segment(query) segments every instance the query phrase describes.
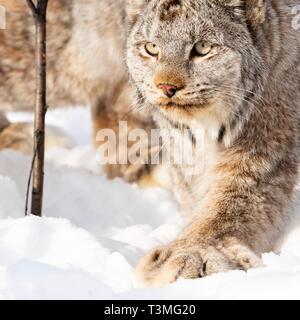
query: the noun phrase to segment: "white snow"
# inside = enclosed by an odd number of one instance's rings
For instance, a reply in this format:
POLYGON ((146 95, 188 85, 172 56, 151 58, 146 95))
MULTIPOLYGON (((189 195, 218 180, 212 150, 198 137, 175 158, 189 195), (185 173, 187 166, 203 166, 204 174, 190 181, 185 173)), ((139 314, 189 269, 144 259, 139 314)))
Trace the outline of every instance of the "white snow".
MULTIPOLYGON (((47 155, 44 209, 45 217, 41 219, 30 216, 25 218, 24 213, 26 187, 31 158, 9 150, 0 153, 0 299, 249 299, 300 299, 300 202, 300 192, 297 197, 294 210, 293 229, 289 232, 279 255, 268 253, 264 255, 265 267, 246 273, 239 271, 216 275, 198 280, 181 280, 176 283, 163 288, 151 289, 140 288, 134 277, 134 267, 138 260, 150 249, 160 244, 164 244, 175 238, 185 224, 171 195, 160 189, 140 189, 134 185, 129 185, 120 180, 107 181, 96 162, 94 151, 91 145, 90 119, 88 110, 83 108, 50 111, 48 115, 48 123, 58 126, 73 137, 77 147, 71 150, 50 150, 47 155)), ((33 119, 31 114, 13 113, 9 118, 15 121, 33 119)))

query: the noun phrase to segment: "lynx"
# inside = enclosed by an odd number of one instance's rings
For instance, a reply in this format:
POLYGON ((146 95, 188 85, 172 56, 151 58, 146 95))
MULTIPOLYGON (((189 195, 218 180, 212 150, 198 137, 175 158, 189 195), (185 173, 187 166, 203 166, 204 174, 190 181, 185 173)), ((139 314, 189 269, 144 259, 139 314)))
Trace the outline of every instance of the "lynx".
POLYGON ((205 133, 206 147, 197 161, 204 163, 205 170, 191 177, 185 176, 182 166, 173 166, 171 170, 174 192, 183 212, 189 219, 189 224, 177 239, 168 245, 156 248, 140 261, 137 269, 140 277, 147 285, 159 285, 172 282, 179 278, 195 278, 236 269, 246 270, 262 265, 261 254, 274 250, 283 233, 287 222, 298 171, 300 88, 300 33, 292 28, 292 9, 300 1, 284 0, 139 0, 129 2, 128 12, 130 24, 127 45, 126 59, 130 76, 137 96, 145 109, 149 110, 161 128, 188 128, 192 135, 198 128, 205 133))
MULTIPOLYGON (((49 2, 48 27, 48 103, 50 107, 75 104, 91 104, 95 132, 104 127, 115 127, 118 119, 128 115, 132 127, 153 127, 152 117, 158 127, 170 129, 188 128, 193 143, 197 138, 196 131, 201 130, 205 136, 205 150, 200 150, 198 162, 204 164, 202 171, 187 177, 183 166, 173 165, 170 171, 174 195, 189 223, 178 238, 170 244, 155 249, 142 259, 137 268, 137 272, 146 285, 153 286, 169 283, 181 278, 198 278, 215 273, 238 269, 246 270, 262 265, 261 254, 275 249, 286 228, 298 173, 299 127, 300 33, 292 28, 292 7, 300 4, 299 0, 97 0, 53 0, 49 2), (130 113, 132 103, 142 109, 142 113, 130 113)), ((7 12, 7 30, 0 30, 0 92, 1 110, 31 109, 33 102, 33 56, 34 46, 32 21, 23 1, 0 0, 7 12)), ((4 116, 0 116, 0 138, 11 126, 4 116)), ((112 168, 111 176, 124 174, 122 167, 112 168)))

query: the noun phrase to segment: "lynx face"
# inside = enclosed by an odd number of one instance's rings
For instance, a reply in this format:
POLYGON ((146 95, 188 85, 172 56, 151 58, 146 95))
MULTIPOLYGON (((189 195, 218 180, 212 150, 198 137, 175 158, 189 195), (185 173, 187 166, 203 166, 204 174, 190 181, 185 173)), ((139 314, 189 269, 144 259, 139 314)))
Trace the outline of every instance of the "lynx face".
POLYGON ((240 120, 247 112, 248 105, 243 106, 243 102, 252 99, 251 92, 254 91, 256 72, 261 67, 261 60, 253 43, 242 7, 238 6, 241 1, 185 0, 161 0, 145 1, 129 0, 130 12, 136 12, 136 16, 131 20, 133 24, 128 42, 127 63, 133 82, 139 96, 156 111, 173 121, 182 122, 189 118, 201 118, 203 114, 213 114, 225 121, 230 121, 238 115, 240 120), (134 11, 134 6, 138 1, 139 5, 134 11))

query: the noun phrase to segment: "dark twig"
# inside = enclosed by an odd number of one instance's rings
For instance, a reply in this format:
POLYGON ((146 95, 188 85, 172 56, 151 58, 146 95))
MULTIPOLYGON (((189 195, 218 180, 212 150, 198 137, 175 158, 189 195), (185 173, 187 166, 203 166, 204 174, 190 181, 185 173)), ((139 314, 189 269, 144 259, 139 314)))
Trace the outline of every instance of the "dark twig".
MULTIPOLYGON (((26 0, 29 7, 33 14, 36 28, 36 83, 35 106, 34 133, 34 149, 33 162, 30 174, 30 178, 28 184, 30 189, 31 179, 32 179, 31 213, 37 216, 41 216, 42 214, 44 180, 44 162, 45 140, 45 117, 47 109, 46 100, 46 17, 48 0, 37 0, 36 5, 30 0, 26 0)), ((27 194, 26 201, 28 202, 29 191, 27 190, 28 196, 27 194)), ((26 203, 26 215, 28 208, 28 203, 26 203)))
POLYGON ((30 172, 27 185, 26 197, 25 204, 25 216, 29 215, 28 214, 28 208, 29 198, 29 194, 32 178, 34 166, 35 161, 37 153, 37 149, 35 149, 34 152, 33 157, 31 163, 30 172))

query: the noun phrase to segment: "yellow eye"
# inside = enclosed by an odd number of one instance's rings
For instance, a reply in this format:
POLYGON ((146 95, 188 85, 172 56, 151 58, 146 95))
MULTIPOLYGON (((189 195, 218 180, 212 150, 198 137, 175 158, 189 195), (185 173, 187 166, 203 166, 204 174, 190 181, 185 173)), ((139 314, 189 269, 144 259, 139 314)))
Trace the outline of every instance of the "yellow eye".
POLYGON ((195 45, 194 49, 196 54, 203 57, 207 55, 211 52, 212 48, 212 45, 207 42, 199 42, 195 45))
POLYGON ((159 55, 159 49, 157 45, 152 43, 148 43, 145 45, 145 49, 148 54, 155 57, 159 55))

